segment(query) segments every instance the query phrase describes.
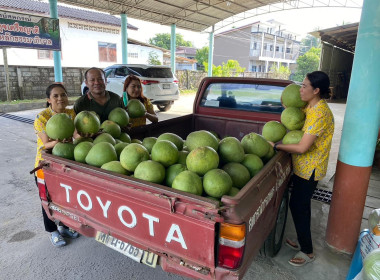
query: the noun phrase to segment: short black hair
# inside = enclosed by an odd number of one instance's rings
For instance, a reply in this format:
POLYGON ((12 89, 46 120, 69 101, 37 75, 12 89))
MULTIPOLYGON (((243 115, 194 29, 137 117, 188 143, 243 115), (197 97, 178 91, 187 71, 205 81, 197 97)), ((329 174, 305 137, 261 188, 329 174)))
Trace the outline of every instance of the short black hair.
POLYGON ((324 99, 326 99, 330 97, 330 80, 328 76, 325 72, 321 71, 316 71, 306 74, 307 79, 310 81, 311 86, 315 89, 315 88, 319 88, 320 90, 320 97, 324 99))
MULTIPOLYGON (((58 87, 62 88, 67 94, 67 91, 63 84, 58 83, 54 83, 50 85, 49 85, 46 90, 46 96, 49 100, 52 91, 54 88, 58 87)), ((51 106, 50 105, 47 101, 46 106, 47 107, 51 106)))
POLYGON ((87 70, 85 72, 84 77, 85 75, 85 80, 87 80, 87 75, 89 71, 93 70, 97 70, 101 72, 103 75, 105 79, 106 77, 106 75, 103 69, 96 67, 92 67, 87 70))

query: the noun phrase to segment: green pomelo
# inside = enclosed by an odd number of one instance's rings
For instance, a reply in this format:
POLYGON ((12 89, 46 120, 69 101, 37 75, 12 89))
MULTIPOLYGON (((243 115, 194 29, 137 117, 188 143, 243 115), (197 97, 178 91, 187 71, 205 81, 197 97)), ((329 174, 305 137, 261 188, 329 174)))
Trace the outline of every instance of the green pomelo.
POLYGON ((266 163, 276 154, 272 146, 270 145, 268 153, 263 157, 261 158, 264 164, 266 163))
POLYGON ((115 143, 118 144, 118 143, 122 143, 124 142, 118 139, 115 139, 115 143))
POLYGON ((127 107, 127 111, 131 119, 132 118, 136 118, 143 117, 145 114, 146 110, 144 105, 137 99, 132 99, 128 101, 127 107))
POLYGON ((86 162, 85 160, 87 155, 91 149, 91 148, 95 145, 91 142, 84 141, 86 142, 81 142, 75 146, 74 153, 74 157, 75 161, 83 163, 87 163, 86 162))
POLYGON ((255 176, 263 167, 264 166, 263 162, 261 158, 254 154, 246 154, 243 161, 240 163, 242 164, 248 169, 251 178, 255 176))
POLYGON ((100 167, 104 164, 108 162, 115 161, 117 160, 117 155, 115 149, 113 145, 107 142, 99 142, 101 143, 94 144, 94 145, 90 150, 87 155, 85 159, 86 163, 93 166, 100 167))
POLYGON ((108 120, 110 120, 114 122, 123 128, 127 126, 129 123, 129 116, 126 110, 122 108, 118 107, 116 108, 115 108, 110 112, 108 116, 108 120))
POLYGON ((228 173, 221 169, 212 169, 205 174, 203 178, 203 187, 205 192, 210 196, 217 198, 219 198, 226 194, 231 190, 233 183, 231 178, 228 174, 228 173))
POLYGON ((133 139, 132 138, 131 143, 136 143, 142 145, 142 141, 138 139, 133 139))
POLYGON ((232 187, 227 195, 232 196, 232 197, 236 195, 237 195, 240 190, 238 188, 234 187, 232 187))
POLYGON ((149 153, 147 149, 142 145, 137 143, 132 143, 128 145, 122 150, 122 151, 120 155, 120 161, 123 167, 129 171, 133 172, 136 168, 138 164, 144 161, 149 160, 149 153))
MULTIPOLYGON (((363 264, 363 277, 362 279, 367 280, 376 280, 380 279, 380 248, 378 248, 371 251, 370 252, 364 259, 363 264)), ((375 245, 378 242, 372 241, 375 245)), ((378 235, 373 238, 378 238, 378 235)), ((359 276, 358 279, 361 279, 359 276)), ((355 279, 357 278, 356 276, 355 279)))
POLYGON ((187 170, 185 170, 178 174, 175 178, 172 184, 172 188, 197 195, 202 195, 203 191, 202 181, 200 177, 195 173, 191 171, 187 170))
POLYGON ((75 139, 74 138, 73 144, 77 145, 78 144, 82 142, 91 142, 91 144, 94 140, 92 138, 88 137, 80 137, 75 139))
POLYGON ((165 183, 167 187, 172 187, 172 184, 176 176, 181 172, 187 170, 186 166, 182 164, 176 164, 169 166, 166 171, 165 183))
POLYGON ((148 181, 154 183, 161 184, 163 181, 165 177, 165 169, 163 165, 158 162, 150 160, 148 160, 140 163, 139 164, 136 168, 134 172, 134 177, 143 180, 148 181))
POLYGON ((214 131, 208 131, 215 136, 218 141, 220 141, 220 136, 218 135, 219 134, 214 131))
POLYGON ((299 108, 303 107, 308 103, 302 100, 300 96, 300 90, 301 86, 296 84, 289 84, 283 91, 281 96, 282 102, 285 107, 295 107, 299 108))
POLYGON ((65 113, 59 113, 54 115, 47 121, 46 126, 46 132, 47 136, 51 139, 58 140, 70 139, 74 136, 73 135, 75 128, 75 126, 73 120, 65 113))
POLYGON ((98 118, 98 119, 100 123, 100 116, 94 111, 89 111, 93 114, 98 118))
POLYGON ((165 140, 160 140, 162 141, 158 141, 153 145, 151 153, 152 160, 159 162, 165 166, 166 167, 167 167, 174 164, 178 161, 178 150, 176 146, 176 145, 169 141, 165 140))
POLYGON ((142 144, 148 151, 150 154, 154 145, 157 141, 157 138, 155 137, 147 137, 143 139, 142 144))
POLYGON ((202 175, 206 174, 207 171, 217 168, 219 164, 219 157, 217 153, 214 149, 207 146, 208 147, 199 147, 191 151, 188 155, 186 159, 186 165, 188 169, 189 170, 194 172, 198 174, 198 175, 202 175))
POLYGON ((283 144, 298 144, 301 140, 303 136, 304 132, 300 130, 292 130, 294 131, 289 131, 284 137, 282 141, 283 144))
POLYGON ((179 155, 178 159, 177 163, 178 163, 182 164, 186 166, 186 160, 189 153, 190 152, 186 151, 183 150, 178 152, 178 157, 179 155))
POLYGON ((279 122, 277 121, 268 121, 263 127, 262 132, 262 136, 267 140, 273 142, 277 142, 281 140, 282 140, 287 131, 285 126, 279 122))
POLYGON ((74 121, 75 127, 78 133, 78 134, 83 135, 94 134, 98 132, 100 128, 100 123, 98 117, 91 112, 89 111, 83 111, 79 113, 75 117, 74 121))
POLYGON ((102 165, 101 168, 106 170, 114 172, 125 175, 129 175, 130 173, 125 169, 124 169, 119 161, 111 161, 102 165))
POLYGON ((108 120, 107 120, 103 122, 100 127, 103 131, 110 134, 113 138, 117 138, 120 137, 121 131, 121 130, 120 126, 116 123, 112 121, 108 120))
POLYGON ((101 142, 105 142, 109 143, 113 145, 117 144, 116 143, 115 139, 108 133, 102 133, 100 134, 94 139, 93 143, 96 144, 100 143, 101 142))
POLYGON ((122 141, 123 142, 127 143, 131 143, 131 139, 129 135, 127 133, 123 132, 122 131, 118 139, 122 141))
POLYGON ((54 147, 52 151, 52 153, 53 155, 68 159, 73 160, 74 160, 74 153, 75 145, 72 143, 64 143, 58 142, 54 147))
POLYGON ((227 172, 230 176, 232 180, 233 184, 233 187, 235 187, 239 189, 243 188, 250 179, 250 173, 248 169, 243 165, 239 163, 237 163, 232 162, 224 165, 222 169, 227 172))
POLYGON ((232 162, 241 162, 244 158, 244 149, 241 143, 237 138, 233 137, 226 137, 220 141, 218 151, 221 161, 225 163, 232 162))
POLYGON ((167 140, 171 142, 177 146, 179 152, 180 151, 183 149, 184 140, 179 136, 173 133, 162 133, 157 139, 157 141, 163 140, 167 140))
POLYGON ((268 152, 270 144, 260 135, 256 133, 253 132, 246 135, 242 138, 241 142, 243 146, 245 153, 250 154, 255 154, 260 157, 261 157, 265 156, 268 152))
POLYGON ((284 126, 289 130, 298 130, 302 128, 304 124, 305 119, 305 115, 304 113, 301 109, 294 107, 287 107, 281 114, 281 121, 284 126))
POLYGON ((121 142, 119 143, 117 143, 114 147, 116 151, 118 158, 120 158, 120 155, 123 149, 128 145, 129 145, 129 143, 121 142))
POLYGON ((205 130, 201 130, 192 132, 187 136, 186 141, 186 145, 189 151, 191 151, 199 147, 203 147, 208 146, 212 148, 216 151, 218 151, 218 146, 219 142, 217 138, 211 133, 205 130))

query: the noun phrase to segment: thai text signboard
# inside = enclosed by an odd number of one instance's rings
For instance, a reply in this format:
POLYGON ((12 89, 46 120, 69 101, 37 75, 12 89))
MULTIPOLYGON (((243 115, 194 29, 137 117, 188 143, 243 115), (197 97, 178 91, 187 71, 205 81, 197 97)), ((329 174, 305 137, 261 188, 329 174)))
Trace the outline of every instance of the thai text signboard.
POLYGON ((61 49, 60 40, 59 20, 51 18, 35 16, 33 15, 23 14, 0 10, 0 46, 5 47, 31 48, 36 49, 43 49, 59 51, 61 49))

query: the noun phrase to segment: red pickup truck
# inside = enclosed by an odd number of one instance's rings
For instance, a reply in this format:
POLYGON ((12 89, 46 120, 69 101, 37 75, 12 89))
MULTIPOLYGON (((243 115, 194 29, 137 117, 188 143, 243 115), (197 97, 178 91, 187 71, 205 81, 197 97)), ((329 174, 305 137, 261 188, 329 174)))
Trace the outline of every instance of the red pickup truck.
MULTIPOLYGON (((189 277, 200 279, 241 279, 256 255, 260 252, 268 256, 274 256, 281 247, 288 206, 288 194, 287 187, 291 173, 291 159, 288 153, 279 152, 233 197, 226 195, 222 197, 221 202, 177 190, 161 185, 118 174, 84 164, 58 157, 46 151, 42 165, 45 178, 39 181, 41 202, 51 220, 62 222, 85 236, 94 238, 98 241, 134 260, 155 267, 157 263, 166 271, 189 277)), ((172 132, 184 138, 191 132, 197 130, 212 130, 222 137, 233 136, 239 139, 251 132, 261 133, 262 127, 267 121, 280 119, 282 109, 280 98, 282 90, 292 82, 283 80, 240 78, 205 78, 201 82, 194 101, 192 114, 136 128, 129 132, 132 138, 142 139, 149 136, 158 136, 165 132, 172 132)))

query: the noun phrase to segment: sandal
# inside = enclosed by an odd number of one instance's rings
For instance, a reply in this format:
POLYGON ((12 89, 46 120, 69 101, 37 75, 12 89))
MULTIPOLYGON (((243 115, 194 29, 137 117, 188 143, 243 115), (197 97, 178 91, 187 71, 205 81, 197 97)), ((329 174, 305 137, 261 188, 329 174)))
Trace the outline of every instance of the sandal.
POLYGON ((300 251, 292 258, 292 259, 288 261, 289 263, 290 264, 297 267, 303 266, 314 261, 316 257, 315 255, 312 257, 310 257, 306 254, 300 251))
POLYGON ((51 233, 51 237, 50 239, 52 243, 55 247, 61 247, 66 245, 66 241, 64 239, 60 234, 58 231, 55 231, 51 233))
POLYGON ((74 239, 79 237, 79 233, 74 230, 73 229, 61 226, 60 227, 59 225, 58 230, 63 237, 74 239))
POLYGON ((288 239, 286 239, 285 244, 287 246, 293 250, 298 251, 300 250, 300 246, 294 242, 288 239))

